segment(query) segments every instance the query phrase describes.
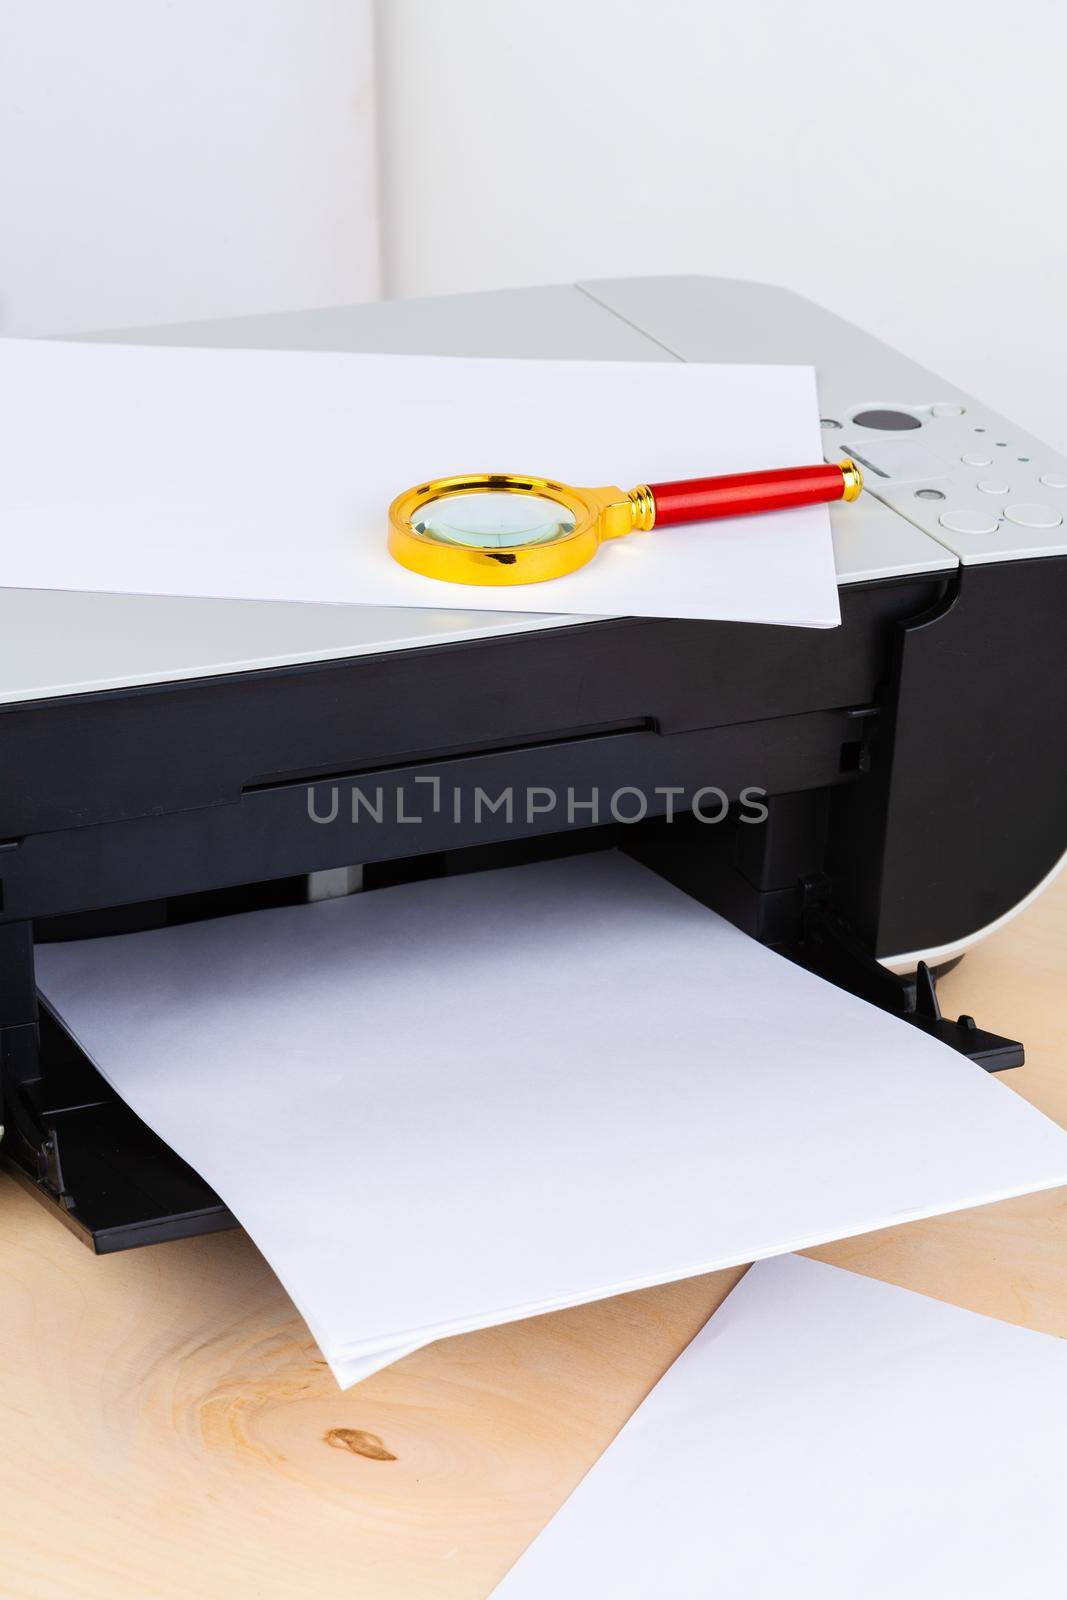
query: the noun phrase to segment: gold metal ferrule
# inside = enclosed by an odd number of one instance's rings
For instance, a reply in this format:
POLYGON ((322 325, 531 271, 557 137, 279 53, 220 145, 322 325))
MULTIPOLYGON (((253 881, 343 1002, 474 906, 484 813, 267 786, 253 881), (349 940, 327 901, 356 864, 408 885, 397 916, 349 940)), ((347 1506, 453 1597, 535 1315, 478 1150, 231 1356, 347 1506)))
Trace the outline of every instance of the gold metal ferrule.
POLYGON ((842 498, 849 503, 858 499, 863 487, 863 477, 859 466, 850 458, 841 458, 838 464, 842 472, 844 483, 842 498))
POLYGON ((633 508, 633 530, 647 532, 654 528, 656 519, 655 499, 648 485, 642 484, 630 490, 628 496, 633 508))

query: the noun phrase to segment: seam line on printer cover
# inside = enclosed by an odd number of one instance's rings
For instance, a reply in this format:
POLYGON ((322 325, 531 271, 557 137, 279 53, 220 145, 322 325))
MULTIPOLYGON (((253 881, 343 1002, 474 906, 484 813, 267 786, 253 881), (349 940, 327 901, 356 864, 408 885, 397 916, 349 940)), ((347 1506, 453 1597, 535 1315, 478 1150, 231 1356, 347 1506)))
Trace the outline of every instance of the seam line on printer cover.
POLYGON ((676 360, 685 364, 687 358, 648 332, 638 324, 598 297, 584 283, 576 282, 574 287, 594 303, 641 335, 676 360))

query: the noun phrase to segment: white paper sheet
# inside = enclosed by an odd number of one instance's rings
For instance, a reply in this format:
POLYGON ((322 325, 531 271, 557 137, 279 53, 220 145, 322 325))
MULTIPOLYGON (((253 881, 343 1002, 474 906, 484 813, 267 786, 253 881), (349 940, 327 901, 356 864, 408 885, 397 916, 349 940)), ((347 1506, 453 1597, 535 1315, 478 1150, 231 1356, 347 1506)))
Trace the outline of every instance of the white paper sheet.
POLYGON ((387 507, 397 493, 427 478, 470 471, 532 472, 580 485, 617 485, 819 461, 823 453, 811 367, 543 361, 148 347, 0 340, 0 585, 494 611, 712 618, 832 626, 840 620, 828 514, 824 506, 633 536, 604 547, 586 569, 544 584, 496 590, 420 578, 397 565, 386 551, 387 507))
POLYGON ((119 1093, 224 1197, 288 1287, 342 1386, 437 1338, 942 1211, 1067 1182, 1067 1133, 952 1050, 781 959, 625 856, 605 853, 385 889, 321 904, 272 910, 140 934, 39 947, 41 991, 119 1093))
POLYGON ((618 1600, 859 1600, 1062 1600, 1067 1588, 1067 1526, 1063 1498, 1063 1451, 1067 1428, 1067 1344, 1050 1336, 1024 1330, 821 1263, 789 1255, 752 1268, 666 1375, 560 1511, 494 1592, 494 1600, 585 1600, 600 1594, 618 1600))

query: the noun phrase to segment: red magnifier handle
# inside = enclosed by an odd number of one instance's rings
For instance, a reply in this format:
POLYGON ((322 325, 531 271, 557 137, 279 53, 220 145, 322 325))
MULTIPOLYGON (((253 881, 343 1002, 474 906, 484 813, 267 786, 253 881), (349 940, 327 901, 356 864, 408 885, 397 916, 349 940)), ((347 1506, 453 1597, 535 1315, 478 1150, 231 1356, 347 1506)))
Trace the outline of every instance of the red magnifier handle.
POLYGON ((847 459, 838 464, 825 464, 759 471, 647 485, 655 503, 654 527, 771 511, 858 497, 863 479, 854 463, 847 459))

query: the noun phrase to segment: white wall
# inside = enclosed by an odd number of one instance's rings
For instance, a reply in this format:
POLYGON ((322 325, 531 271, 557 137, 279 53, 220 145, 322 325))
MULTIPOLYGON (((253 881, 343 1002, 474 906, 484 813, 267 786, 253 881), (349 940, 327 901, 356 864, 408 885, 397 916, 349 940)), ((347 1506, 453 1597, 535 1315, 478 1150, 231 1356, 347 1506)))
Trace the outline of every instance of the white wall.
POLYGON ((376 297, 379 283, 371 0, 3 0, 0 30, 0 332, 54 333, 335 303, 376 297))
MULTIPOLYGON (((1067 6, 1054 0, 720 0, 378 0, 385 288, 392 296, 643 272, 710 272, 783 282, 855 319, 1067 450, 1067 6)), ((0 20, 0 333, 51 333, 358 301, 380 292, 372 0, 4 0, 0 20)))
POLYGON ((382 0, 384 205, 387 292, 398 295, 647 272, 709 272, 783 283, 854 319, 1067 451, 1067 5, 1051 0, 655 0, 382 0))

